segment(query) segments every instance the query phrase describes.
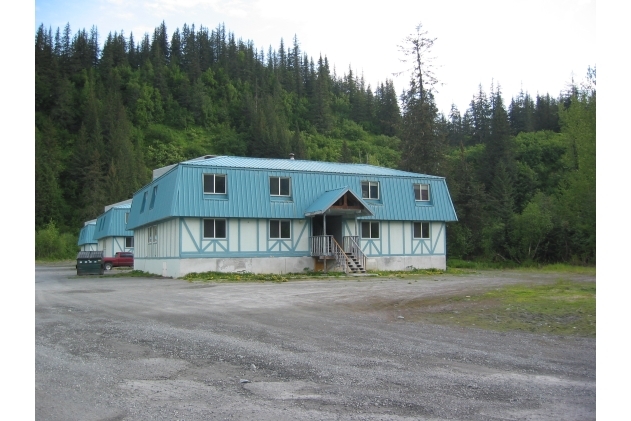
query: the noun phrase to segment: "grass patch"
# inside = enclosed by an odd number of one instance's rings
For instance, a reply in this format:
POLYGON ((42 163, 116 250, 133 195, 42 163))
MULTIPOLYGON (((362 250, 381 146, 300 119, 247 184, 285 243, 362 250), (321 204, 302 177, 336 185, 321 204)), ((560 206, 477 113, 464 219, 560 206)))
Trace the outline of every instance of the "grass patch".
POLYGON ((504 262, 474 261, 467 261, 459 259, 447 259, 448 272, 451 269, 489 270, 505 270, 510 269, 526 271, 537 271, 551 273, 566 273, 589 274, 595 274, 596 270, 596 266, 580 266, 563 263, 547 264, 539 264, 535 263, 525 264, 519 264, 509 261, 504 262))
POLYGON ((596 282, 579 282, 560 280, 553 284, 541 285, 522 285, 508 286, 477 294, 442 297, 423 298, 390 302, 370 303, 371 310, 385 310, 404 316, 406 320, 427 321, 433 323, 454 325, 502 331, 526 331, 530 332, 596 337, 596 282))
MULTIPOLYGON (((258 274, 246 272, 233 273, 215 272, 203 272, 201 273, 193 272, 186 275, 181 278, 190 282, 196 281, 211 282, 286 282, 289 280, 296 280, 320 278, 344 278, 358 280, 354 277, 348 277, 345 273, 340 271, 319 272, 308 271, 300 273, 289 273, 280 275, 276 274, 258 274)), ((401 278, 425 276, 433 276, 443 274, 455 274, 472 273, 471 271, 459 269, 452 269, 445 271, 434 269, 413 269, 404 271, 367 271, 367 274, 377 277, 401 278)))
POLYGON ((294 280, 330 277, 343 277, 346 275, 342 272, 313 272, 305 271, 304 273, 272 274, 258 274, 247 272, 230 273, 224 272, 209 272, 200 272, 202 273, 193 272, 186 275, 181 278, 190 282, 196 281, 209 282, 276 282, 274 283, 286 282, 289 280, 294 280))
POLYGON ((102 276, 113 277, 135 277, 158 278, 162 278, 161 276, 147 272, 139 270, 126 269, 122 269, 119 273, 110 273, 113 271, 106 272, 106 275, 102 276))

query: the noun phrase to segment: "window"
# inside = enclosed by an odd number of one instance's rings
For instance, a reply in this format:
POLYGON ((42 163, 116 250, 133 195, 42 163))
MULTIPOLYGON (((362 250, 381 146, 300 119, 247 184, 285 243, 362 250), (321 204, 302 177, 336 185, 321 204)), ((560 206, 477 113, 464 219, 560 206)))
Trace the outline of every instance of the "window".
POLYGON ((125 237, 125 246, 126 248, 130 248, 134 247, 134 237, 132 236, 127 236, 129 237, 125 237))
POLYGON ((290 178, 282 177, 270 177, 270 195, 275 196, 290 196, 290 178))
POLYGON ((290 221, 288 220, 270 220, 269 223, 270 234, 270 238, 275 239, 287 239, 291 238, 291 234, 290 221))
POLYGON ((128 212, 126 213, 125 214, 125 224, 129 223, 128 222, 129 216, 129 212, 128 212))
POLYGON ((362 198, 371 199, 379 199, 379 183, 377 182, 373 182, 365 181, 361 183, 362 193, 362 198))
POLYGON ((147 196, 148 192, 146 190, 144 193, 142 202, 141 206, 140 213, 143 213, 144 211, 147 198, 147 196))
POLYGON ((216 174, 203 174, 204 192, 206 194, 226 194, 226 175, 216 174))
POLYGON ((429 185, 427 184, 414 184, 414 190, 415 200, 418 201, 429 201, 429 185))
POLYGON ((226 239, 226 219, 204 219, 204 238, 217 238, 226 239))
POLYGON ((415 239, 429 239, 430 237, 430 226, 429 222, 414 222, 414 230, 413 235, 415 239))
POLYGON ((362 236, 362 238, 366 239, 375 238, 379 238, 379 222, 362 222, 361 228, 362 228, 361 232, 362 236))
POLYGON ((157 244, 158 238, 157 224, 148 228, 148 244, 157 244))
POLYGON ((157 193, 158 187, 159 186, 154 186, 153 189, 151 200, 149 208, 150 210, 154 208, 155 201, 157 193))

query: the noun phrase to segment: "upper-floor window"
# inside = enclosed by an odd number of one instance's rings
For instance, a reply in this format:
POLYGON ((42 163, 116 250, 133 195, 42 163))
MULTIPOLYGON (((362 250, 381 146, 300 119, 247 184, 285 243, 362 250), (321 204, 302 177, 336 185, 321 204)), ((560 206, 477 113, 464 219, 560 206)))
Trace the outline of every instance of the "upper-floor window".
POLYGON ((143 195, 142 203, 141 206, 140 213, 143 213, 145 208, 148 193, 146 190, 143 195))
POLYGON ((362 193, 362 198, 369 199, 379 199, 379 182, 364 181, 361 183, 362 193))
POLYGON ((429 239, 430 237, 430 226, 429 222, 414 222, 413 228, 414 230, 413 235, 415 239, 429 239))
POLYGON ((418 201, 428 201, 430 200, 429 191, 429 185, 427 184, 414 184, 414 190, 415 200, 418 201))
POLYGON ((379 235, 379 222, 362 222, 361 229, 361 237, 365 239, 380 238, 379 235))
POLYGON ((204 219, 204 238, 225 239, 226 237, 226 219, 204 219))
POLYGON ((204 184, 204 194, 226 194, 226 175, 218 174, 204 174, 203 182, 204 184))
POLYGON ((289 220, 269 220, 269 233, 271 239, 291 239, 291 226, 289 220))
POLYGON ((286 177, 270 177, 270 195, 275 196, 290 196, 290 178, 286 177))
POLYGON ((150 210, 154 208, 154 206, 157 194, 158 186, 154 186, 153 189, 151 200, 149 208, 150 210))
POLYGON ((126 248, 130 248, 134 247, 133 243, 134 237, 132 236, 127 236, 129 237, 125 237, 125 246, 126 248))
POLYGON ((128 222, 129 216, 129 212, 126 212, 125 215, 125 224, 129 223, 128 222))

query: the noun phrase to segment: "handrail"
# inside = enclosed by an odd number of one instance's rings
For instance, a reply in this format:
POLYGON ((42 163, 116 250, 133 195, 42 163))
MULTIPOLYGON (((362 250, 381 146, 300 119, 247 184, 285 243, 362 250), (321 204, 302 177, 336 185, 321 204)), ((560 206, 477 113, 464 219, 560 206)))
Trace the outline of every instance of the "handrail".
POLYGON ((353 254, 360 262, 362 267, 366 268, 366 257, 359 245, 359 236, 344 236, 344 250, 353 254))
POLYGON ((331 253, 330 235, 323 235, 319 236, 309 236, 311 247, 311 256, 329 256, 333 253, 331 253))
POLYGON ((331 237, 332 241, 333 250, 337 263, 344 268, 344 271, 347 275, 350 270, 350 265, 352 261, 347 255, 339 244, 334 237, 331 237))
POLYGON ((321 235, 319 236, 310 236, 311 252, 311 256, 333 256, 337 264, 342 267, 347 275, 355 266, 355 262, 346 253, 351 252, 359 261, 361 265, 365 268, 366 261, 366 257, 355 240, 355 236, 347 236, 343 237, 344 248, 339 244, 332 235, 321 235))

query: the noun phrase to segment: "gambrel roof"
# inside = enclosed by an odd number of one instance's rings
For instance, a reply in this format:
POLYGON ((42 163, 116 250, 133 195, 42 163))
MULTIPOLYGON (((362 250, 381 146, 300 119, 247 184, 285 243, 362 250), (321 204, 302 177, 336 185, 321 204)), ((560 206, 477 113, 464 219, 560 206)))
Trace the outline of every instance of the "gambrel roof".
POLYGON ((94 235, 96 226, 96 219, 91 221, 87 221, 84 226, 80 231, 78 242, 78 245, 81 246, 87 244, 96 244, 99 242, 94 239, 94 235))
POLYGON ((133 200, 127 228, 133 229, 173 217, 196 217, 286 219, 304 219, 305 215, 326 192, 347 188, 356 197, 361 199, 373 216, 362 216, 361 219, 423 221, 457 221, 454 209, 444 177, 419 174, 364 164, 348 164, 286 159, 271 159, 222 156, 209 156, 179 163, 136 192, 133 200), (204 174, 217 174, 226 176, 226 194, 204 194, 203 185, 204 174), (270 177, 286 177, 291 179, 291 192, 289 197, 270 195, 270 177), (362 199, 362 180, 379 183, 379 199, 362 199), (415 201, 413 184, 428 184, 430 188, 430 200, 426 202, 415 201))
POLYGON ((125 214, 131 212, 131 203, 125 203, 106 207, 107 210, 97 218, 94 235, 94 239, 97 240, 107 237, 120 237, 133 236, 133 231, 127 228, 125 221, 125 214))

